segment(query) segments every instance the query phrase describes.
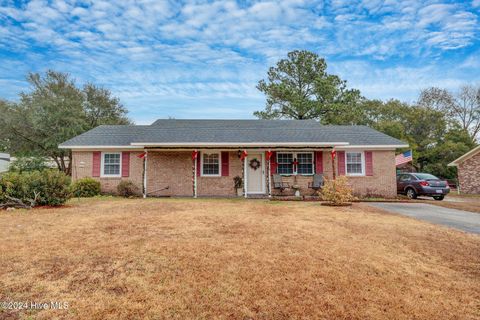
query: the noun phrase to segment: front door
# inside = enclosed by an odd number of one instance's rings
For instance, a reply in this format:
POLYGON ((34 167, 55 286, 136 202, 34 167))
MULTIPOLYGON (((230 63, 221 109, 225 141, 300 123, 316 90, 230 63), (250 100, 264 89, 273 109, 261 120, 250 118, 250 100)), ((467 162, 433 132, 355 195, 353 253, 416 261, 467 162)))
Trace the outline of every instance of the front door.
POLYGON ((247 160, 247 194, 261 194, 265 193, 265 176, 264 153, 249 153, 247 160))

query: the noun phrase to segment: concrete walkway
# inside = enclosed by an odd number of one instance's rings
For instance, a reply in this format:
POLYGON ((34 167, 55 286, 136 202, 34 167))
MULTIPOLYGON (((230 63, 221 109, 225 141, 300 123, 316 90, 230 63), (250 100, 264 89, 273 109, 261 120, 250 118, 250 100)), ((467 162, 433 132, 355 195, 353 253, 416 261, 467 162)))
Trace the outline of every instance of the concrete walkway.
POLYGON ((442 225, 458 229, 464 231, 472 233, 480 234, 480 214, 459 210, 441 207, 423 203, 369 203, 369 205, 394 213, 399 214, 442 225))

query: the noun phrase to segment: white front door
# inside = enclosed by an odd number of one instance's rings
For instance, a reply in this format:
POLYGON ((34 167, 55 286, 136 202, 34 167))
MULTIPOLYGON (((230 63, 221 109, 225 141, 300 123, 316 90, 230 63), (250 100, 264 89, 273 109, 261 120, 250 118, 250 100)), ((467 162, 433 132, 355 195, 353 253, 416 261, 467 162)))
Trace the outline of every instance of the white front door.
POLYGON ((247 194, 261 194, 265 193, 265 168, 264 153, 249 153, 247 160, 247 194), (255 165, 258 161, 260 165, 256 168, 255 165))

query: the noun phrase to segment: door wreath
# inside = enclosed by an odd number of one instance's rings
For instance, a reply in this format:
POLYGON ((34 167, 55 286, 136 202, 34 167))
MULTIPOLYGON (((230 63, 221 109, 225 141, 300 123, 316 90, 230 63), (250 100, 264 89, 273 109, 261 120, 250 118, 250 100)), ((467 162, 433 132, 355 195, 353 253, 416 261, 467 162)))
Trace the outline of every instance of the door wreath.
POLYGON ((261 165, 260 161, 258 159, 254 158, 251 161, 250 159, 249 165, 252 169, 257 170, 261 165))

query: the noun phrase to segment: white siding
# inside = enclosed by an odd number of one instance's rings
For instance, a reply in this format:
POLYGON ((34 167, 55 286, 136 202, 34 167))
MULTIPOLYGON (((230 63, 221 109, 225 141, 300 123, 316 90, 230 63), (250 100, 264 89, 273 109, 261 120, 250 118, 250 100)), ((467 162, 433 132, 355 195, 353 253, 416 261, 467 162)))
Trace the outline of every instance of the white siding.
POLYGON ((0 172, 4 172, 8 170, 8 167, 10 162, 10 155, 5 153, 0 153, 0 172), (9 160, 5 160, 5 159, 9 159, 9 160))

